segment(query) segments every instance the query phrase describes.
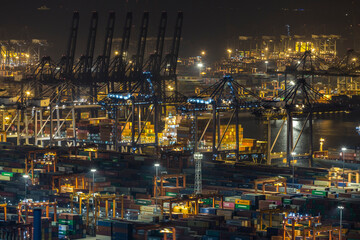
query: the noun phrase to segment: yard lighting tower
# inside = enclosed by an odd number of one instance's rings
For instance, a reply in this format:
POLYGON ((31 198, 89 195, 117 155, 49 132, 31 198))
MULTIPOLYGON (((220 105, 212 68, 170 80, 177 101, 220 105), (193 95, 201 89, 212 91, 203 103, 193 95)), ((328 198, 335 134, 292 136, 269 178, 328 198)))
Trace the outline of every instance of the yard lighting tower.
POLYGON ((339 231, 339 240, 342 240, 342 213, 344 209, 344 206, 338 206, 338 208, 340 211, 340 221, 339 228, 340 226, 339 231))
POLYGON ((344 172, 345 164, 345 158, 344 154, 345 156, 345 151, 348 150, 344 147, 340 150, 342 150, 342 154, 343 166, 343 175, 342 173, 343 177, 343 190, 345 186, 345 176, 344 172))
MULTIPOLYGON (((157 186, 158 180, 158 173, 160 165, 159 163, 155 163, 154 166, 155 166, 156 174, 156 179, 155 183, 157 186)), ((155 210, 156 213, 157 211, 157 206, 158 194, 157 187, 156 185, 155 192, 155 207, 156 205, 155 210)))
POLYGON ((268 63, 270 62, 266 61, 265 62, 266 69, 265 72, 266 74, 268 70, 268 63))
POLYGON ((199 77, 201 77, 202 73, 202 69, 204 65, 203 63, 198 63, 197 66, 199 69, 199 77))
POLYGON ((23 175, 23 176, 25 184, 25 197, 24 201, 26 202, 27 196, 27 183, 29 176, 30 175, 27 174, 23 175))
POLYGON ((195 181, 194 190, 195 194, 201 194, 202 192, 202 164, 203 154, 198 152, 196 152, 195 154, 194 152, 195 168, 195 181))
POLYGON ((93 187, 92 188, 93 192, 95 192, 95 184, 94 186, 95 180, 95 176, 94 178, 95 174, 95 173, 97 170, 93 168, 94 169, 89 170, 92 172, 93 179, 92 183, 93 187))

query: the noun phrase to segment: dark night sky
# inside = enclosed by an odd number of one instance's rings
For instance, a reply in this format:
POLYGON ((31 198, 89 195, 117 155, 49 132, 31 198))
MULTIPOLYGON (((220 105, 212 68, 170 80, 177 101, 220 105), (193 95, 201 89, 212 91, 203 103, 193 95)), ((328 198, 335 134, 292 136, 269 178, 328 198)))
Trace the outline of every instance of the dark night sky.
POLYGON ((21 0, 3 1, 0 12, 0 39, 15 39, 34 38, 47 39, 53 44, 48 53, 53 56, 59 57, 65 50, 72 12, 76 10, 80 11, 80 27, 77 54, 81 53, 85 44, 91 10, 98 10, 100 19, 97 43, 99 50, 102 45, 104 29, 108 10, 116 11, 116 24, 115 37, 119 37, 122 33, 123 23, 126 11, 133 11, 136 22, 140 19, 142 11, 147 10, 151 13, 149 36, 155 35, 161 11, 166 10, 169 14, 168 28, 167 35, 172 36, 175 15, 178 10, 184 11, 184 17, 183 40, 181 50, 181 56, 196 55, 204 48, 211 57, 218 57, 225 52, 227 39, 240 35, 254 34, 263 35, 272 35, 285 34, 285 25, 289 23, 293 34, 309 34, 313 33, 322 34, 346 34, 346 24, 352 22, 351 17, 346 17, 345 13, 351 13, 351 0, 265 0, 241 1, 237 0, 123 0, 21 0), (36 9, 45 4, 50 10, 44 12, 36 9), (304 11, 294 11, 294 9, 304 9, 304 11))

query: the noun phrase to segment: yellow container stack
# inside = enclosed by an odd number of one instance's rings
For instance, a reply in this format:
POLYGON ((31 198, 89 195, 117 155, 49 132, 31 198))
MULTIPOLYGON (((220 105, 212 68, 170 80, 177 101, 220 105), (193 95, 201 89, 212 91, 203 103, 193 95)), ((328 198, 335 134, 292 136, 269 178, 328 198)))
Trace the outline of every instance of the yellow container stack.
MULTIPOLYGON (((225 150, 230 149, 235 149, 236 145, 236 126, 234 125, 229 125, 227 129, 225 128, 228 126, 224 125, 221 125, 220 128, 220 139, 224 134, 221 145, 221 149, 225 150), (224 133, 225 131, 225 135, 224 133)), ((239 124, 239 144, 241 145, 243 138, 243 129, 239 124)))

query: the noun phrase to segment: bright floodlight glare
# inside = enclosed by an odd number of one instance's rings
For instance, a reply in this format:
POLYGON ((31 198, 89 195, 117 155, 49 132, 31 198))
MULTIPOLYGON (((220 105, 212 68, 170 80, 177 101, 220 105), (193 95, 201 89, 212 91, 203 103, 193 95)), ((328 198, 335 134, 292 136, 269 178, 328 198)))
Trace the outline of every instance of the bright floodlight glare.
POLYGON ((27 174, 23 175, 23 178, 29 178, 29 176, 30 175, 27 174))
POLYGON ((94 169, 89 170, 92 172, 96 172, 98 170, 94 169))
POLYGON ((159 163, 155 163, 154 165, 155 167, 159 167, 161 165, 159 163))
POLYGON ((268 64, 268 61, 265 61, 266 64, 268 64))
POLYGON ((203 65, 202 63, 198 63, 198 65, 196 65, 200 68, 204 66, 203 65))
POLYGON ((295 152, 291 152, 291 155, 294 156, 297 154, 295 152))
POLYGON ((344 206, 338 206, 338 209, 343 210, 344 208, 344 206))
POLYGON ((340 150, 345 151, 348 149, 344 147, 340 150))

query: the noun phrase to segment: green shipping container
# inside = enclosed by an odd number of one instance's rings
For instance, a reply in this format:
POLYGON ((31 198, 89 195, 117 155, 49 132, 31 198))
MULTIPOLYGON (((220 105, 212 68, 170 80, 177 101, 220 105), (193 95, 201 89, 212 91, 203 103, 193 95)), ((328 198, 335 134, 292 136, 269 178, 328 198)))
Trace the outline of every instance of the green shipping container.
POLYGON ((2 172, 1 174, 2 176, 6 176, 13 177, 13 173, 11 172, 2 172))
POLYGON ((73 225, 77 224, 77 222, 73 220, 70 220, 60 219, 58 220, 59 224, 66 225, 73 225))
POLYGON ((325 191, 321 191, 313 190, 312 193, 312 195, 323 196, 327 196, 327 192, 325 191))
POLYGON ((67 220, 65 219, 60 219, 59 218, 58 223, 63 225, 67 225, 67 220))
POLYGON ((201 200, 204 204, 208 205, 212 205, 212 199, 208 198, 207 199, 203 199, 201 200))
POLYGON ((166 196, 175 197, 177 197, 178 194, 177 193, 167 192, 166 191, 166 196))
POLYGON ((235 204, 235 209, 250 210, 250 205, 235 204))

